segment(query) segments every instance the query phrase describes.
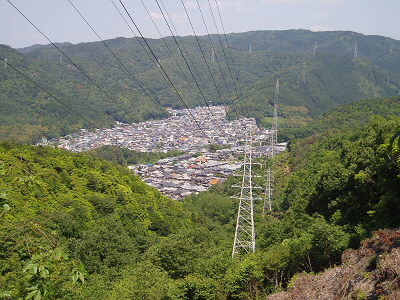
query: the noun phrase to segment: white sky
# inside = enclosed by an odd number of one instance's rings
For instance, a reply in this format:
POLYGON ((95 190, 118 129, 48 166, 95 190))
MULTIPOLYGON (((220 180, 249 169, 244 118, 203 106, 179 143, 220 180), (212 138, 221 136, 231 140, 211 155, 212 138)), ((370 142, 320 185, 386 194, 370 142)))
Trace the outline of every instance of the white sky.
MULTIPOLYGON (((314 31, 335 30, 349 30, 368 35, 380 35, 400 40, 400 0, 217 0, 226 33, 259 30, 309 29, 314 31)), ((103 40, 119 37, 133 37, 132 33, 118 12, 113 3, 118 7, 126 18, 136 34, 139 34, 123 9, 119 0, 0 0, 0 44, 5 44, 15 48, 25 47, 35 44, 49 44, 48 40, 39 33, 9 2, 13 3, 35 25, 53 42, 70 42, 75 44, 82 42, 98 41, 98 38, 75 10, 69 1, 74 4, 103 40)), ((182 0, 122 0, 125 6, 142 33, 146 37, 161 38, 143 6, 143 2, 158 26, 163 36, 171 35, 156 3, 164 4, 180 36, 193 34, 191 27, 182 5, 182 0)), ((215 9, 215 0, 183 0, 195 29, 195 34, 202 35, 207 33, 197 5, 199 1, 210 33, 217 33, 216 28, 212 19, 209 7, 209 1, 215 9)), ((220 34, 222 31, 217 10, 214 10, 220 34)))

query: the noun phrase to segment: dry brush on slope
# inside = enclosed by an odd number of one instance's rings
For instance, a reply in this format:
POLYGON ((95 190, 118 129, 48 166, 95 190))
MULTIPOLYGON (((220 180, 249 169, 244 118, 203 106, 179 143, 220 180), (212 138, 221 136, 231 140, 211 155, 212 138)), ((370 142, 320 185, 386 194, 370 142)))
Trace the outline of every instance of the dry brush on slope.
POLYGON ((343 253, 341 265, 325 271, 319 274, 298 274, 289 286, 288 290, 269 296, 267 300, 289 300, 316 299, 333 300, 346 299, 393 300, 400 299, 400 230, 384 230, 374 232, 372 237, 362 242, 360 248, 356 250, 348 249, 343 253))

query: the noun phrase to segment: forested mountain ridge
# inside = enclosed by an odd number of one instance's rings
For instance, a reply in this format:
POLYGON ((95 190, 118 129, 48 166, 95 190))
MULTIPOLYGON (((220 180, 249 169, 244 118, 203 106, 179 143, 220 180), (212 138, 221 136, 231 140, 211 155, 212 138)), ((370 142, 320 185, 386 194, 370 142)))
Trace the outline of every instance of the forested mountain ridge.
POLYGON ((357 42, 357 56, 364 58, 383 69, 396 73, 398 73, 397 65, 400 58, 400 45, 399 41, 386 37, 374 35, 365 35, 350 31, 331 31, 315 32, 301 29, 299 30, 254 31, 245 33, 233 33, 228 36, 230 45, 243 49, 249 50, 250 43, 252 51, 267 51, 277 53, 281 53, 301 55, 314 55, 314 48, 316 53, 334 54, 353 57, 355 52, 355 45, 357 42))
MULTIPOLYGON (((43 135, 50 137, 72 132, 82 128, 110 126, 114 120, 126 122, 136 122, 151 118, 161 118, 168 115, 162 107, 190 107, 209 104, 223 104, 229 106, 230 116, 235 118, 240 115, 255 116, 262 126, 269 126, 276 78, 280 77, 281 87, 280 104, 289 111, 304 110, 303 114, 313 117, 341 104, 367 98, 397 95, 400 76, 396 67, 400 62, 400 42, 387 38, 347 32, 312 32, 304 30, 263 31, 227 34, 230 49, 215 43, 216 57, 219 63, 211 61, 212 49, 207 37, 198 37, 204 54, 199 48, 194 37, 181 37, 183 46, 180 51, 172 38, 158 39, 146 39, 184 100, 184 104, 159 72, 158 61, 152 61, 140 45, 143 40, 120 38, 104 41, 123 64, 119 62, 101 42, 83 43, 74 46, 67 43, 56 45, 68 58, 51 46, 36 46, 29 49, 19 49, 20 54, 5 45, 0 48, 0 57, 7 58, 10 65, 0 68, 0 84, 2 112, 0 133, 3 138, 26 141, 34 140, 43 135), (14 65, 20 70, 82 116, 79 116, 18 74, 10 66, 14 65), (234 84, 225 61, 224 52, 228 49, 232 54, 239 83, 234 84), (186 55, 202 92, 196 86, 183 60, 182 53, 186 55), (359 49, 358 59, 353 59, 355 41, 359 49), (102 90, 98 89, 79 69, 85 72, 102 90), (208 66, 214 77, 213 81, 208 71, 208 66), (203 54, 210 65, 204 64, 203 54), (315 41, 318 46, 314 55, 315 41)), ((212 35, 213 42, 219 42, 219 37, 212 35)))
POLYGON ((7 60, 10 65, 6 64, 0 69, 1 87, 0 97, 2 108, 1 128, 2 136, 13 140, 26 142, 33 138, 43 135, 51 137, 76 131, 82 128, 88 128, 108 126, 112 126, 115 121, 137 122, 150 118, 159 118, 168 116, 167 111, 161 108, 154 110, 154 104, 144 103, 129 94, 127 88, 114 83, 115 78, 107 88, 103 86, 102 90, 88 84, 89 79, 72 64, 60 64, 49 62, 42 64, 37 61, 33 61, 17 53, 7 46, 2 46, 2 57, 7 55, 7 60), (11 66, 25 74, 30 80, 20 75, 11 66), (117 95, 119 101, 115 100, 117 95))
MULTIPOLYGON (((307 112, 308 116, 315 117, 335 107, 358 100, 388 96, 396 96, 398 90, 396 82, 400 77, 373 66, 363 59, 354 59, 350 57, 327 54, 317 54, 316 56, 300 57, 291 66, 280 69, 274 76, 279 78, 280 85, 279 102, 281 109, 278 113, 285 119, 285 108, 293 113, 295 107, 303 107, 307 112)), ((266 79, 256 82, 251 95, 243 99, 243 104, 262 126, 270 126, 272 120, 271 105, 274 101, 275 77, 267 77, 266 79)), ((285 122, 282 127, 296 127, 285 122)))

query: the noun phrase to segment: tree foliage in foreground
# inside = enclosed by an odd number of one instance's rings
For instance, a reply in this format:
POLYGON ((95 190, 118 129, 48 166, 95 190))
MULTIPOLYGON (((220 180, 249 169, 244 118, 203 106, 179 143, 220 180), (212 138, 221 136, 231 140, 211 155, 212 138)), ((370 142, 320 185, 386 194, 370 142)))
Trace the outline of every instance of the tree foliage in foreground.
POLYGON ((211 191, 188 197, 182 202, 170 200, 142 182, 127 169, 87 154, 75 154, 58 149, 0 144, 0 225, 1 297, 46 299, 260 299, 285 287, 297 272, 318 272, 339 262, 342 251, 377 228, 400 226, 396 213, 399 209, 400 120, 377 118, 365 127, 333 134, 319 135, 293 142, 288 152, 276 158, 276 179, 280 187, 275 195, 273 212, 262 214, 260 202, 256 204, 257 252, 233 259, 231 255, 238 202, 230 197, 234 191, 229 186, 219 185, 211 191))
POLYGON ((172 150, 165 153, 161 152, 140 152, 119 147, 106 145, 89 151, 88 153, 92 153, 96 156, 102 159, 113 162, 117 163, 124 166, 129 165, 141 164, 154 163, 162 159, 175 156, 182 155, 183 153, 177 150, 172 150))

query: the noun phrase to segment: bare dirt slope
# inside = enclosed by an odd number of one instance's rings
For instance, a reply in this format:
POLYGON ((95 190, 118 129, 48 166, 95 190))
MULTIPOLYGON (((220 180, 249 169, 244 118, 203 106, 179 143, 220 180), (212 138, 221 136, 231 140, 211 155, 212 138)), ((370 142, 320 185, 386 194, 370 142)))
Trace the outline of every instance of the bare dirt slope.
POLYGON ((342 264, 317 275, 311 274, 300 274, 293 281, 287 291, 272 295, 267 298, 269 300, 300 300, 304 299, 311 300, 317 299, 330 300, 337 299, 400 300, 400 230, 384 230, 373 232, 372 238, 363 241, 360 248, 356 250, 350 249, 346 250, 342 256, 342 264))

